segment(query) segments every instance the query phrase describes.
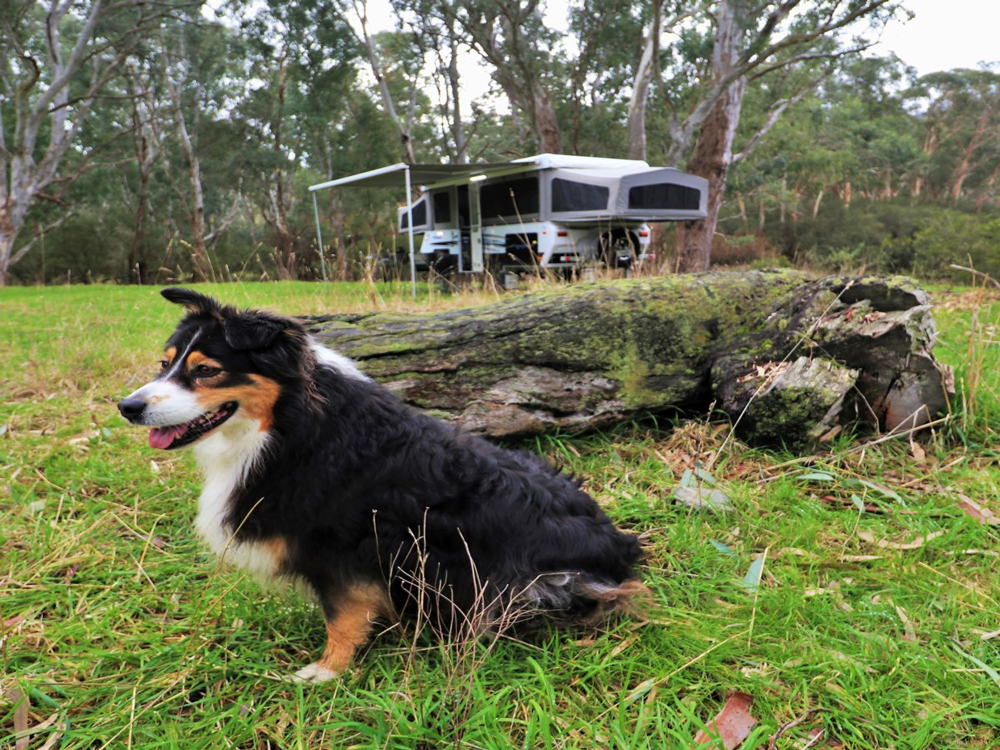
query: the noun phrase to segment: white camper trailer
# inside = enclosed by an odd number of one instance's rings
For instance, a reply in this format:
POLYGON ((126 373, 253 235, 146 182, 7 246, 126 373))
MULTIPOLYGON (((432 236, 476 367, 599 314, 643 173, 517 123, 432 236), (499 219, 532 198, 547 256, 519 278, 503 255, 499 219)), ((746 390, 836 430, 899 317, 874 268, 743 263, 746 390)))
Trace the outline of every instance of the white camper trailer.
POLYGON ((424 186, 424 194, 410 206, 399 208, 399 230, 405 234, 412 212, 414 233, 424 235, 416 259, 418 266, 463 272, 474 270, 477 239, 481 239, 483 263, 493 268, 536 266, 543 268, 571 268, 599 262, 612 267, 626 266, 646 256, 650 241, 649 222, 700 219, 706 217, 707 181, 671 168, 653 168, 643 161, 546 154, 511 161, 499 174, 495 164, 483 165, 481 172, 424 186), (480 222, 474 215, 478 203, 480 222))
MULTIPOLYGON (((422 196, 399 210, 398 226, 409 247, 400 251, 408 257, 415 296, 417 269, 432 267, 464 273, 482 272, 488 265, 498 269, 511 266, 568 269, 599 262, 618 267, 642 258, 649 245, 649 222, 695 220, 707 217, 707 180, 670 168, 654 168, 644 161, 548 154, 543 154, 506 162, 471 164, 410 164, 400 163, 311 185, 319 247, 323 248, 316 191, 342 187, 400 187, 410 201, 412 186, 422 186, 422 196), (424 235, 417 252, 414 235, 424 235)), ((320 254, 326 279, 325 253, 320 254)))

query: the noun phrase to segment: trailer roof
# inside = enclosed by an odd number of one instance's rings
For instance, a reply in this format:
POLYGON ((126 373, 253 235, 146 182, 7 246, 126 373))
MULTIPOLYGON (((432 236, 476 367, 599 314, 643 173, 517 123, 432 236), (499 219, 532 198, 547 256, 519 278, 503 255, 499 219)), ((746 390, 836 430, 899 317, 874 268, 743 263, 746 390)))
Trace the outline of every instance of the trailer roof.
POLYGON ((400 163, 312 185, 310 191, 346 185, 361 187, 398 187, 404 183, 405 171, 409 169, 412 183, 416 185, 429 185, 482 175, 486 177, 514 172, 554 168, 599 170, 606 175, 608 169, 621 173, 649 170, 650 166, 646 161, 556 154, 540 154, 508 161, 472 164, 413 164, 400 163))

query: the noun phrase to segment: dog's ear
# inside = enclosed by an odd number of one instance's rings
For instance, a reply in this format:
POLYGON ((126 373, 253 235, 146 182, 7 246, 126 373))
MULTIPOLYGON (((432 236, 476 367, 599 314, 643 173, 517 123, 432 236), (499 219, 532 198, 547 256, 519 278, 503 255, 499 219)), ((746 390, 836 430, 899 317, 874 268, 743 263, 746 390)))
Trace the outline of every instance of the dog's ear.
POLYGON ((278 318, 254 311, 247 311, 224 319, 223 325, 225 337, 228 344, 235 349, 242 351, 250 351, 264 349, 271 345, 278 336, 289 327, 288 322, 278 318))
POLYGON ((220 304, 212 298, 192 290, 183 288, 172 287, 161 290, 161 295, 170 302, 185 306, 189 314, 196 315, 205 315, 218 314, 221 308, 220 304))

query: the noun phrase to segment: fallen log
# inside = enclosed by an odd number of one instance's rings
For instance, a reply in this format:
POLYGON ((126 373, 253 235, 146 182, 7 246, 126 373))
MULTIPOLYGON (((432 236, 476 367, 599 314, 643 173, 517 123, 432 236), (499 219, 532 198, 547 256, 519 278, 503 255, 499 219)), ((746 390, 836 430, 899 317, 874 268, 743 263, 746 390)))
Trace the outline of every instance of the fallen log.
POLYGON ((673 410, 705 412, 713 404, 736 422, 738 434, 749 442, 802 447, 851 423, 885 431, 922 426, 947 407, 951 373, 931 354, 936 332, 927 295, 911 281, 897 277, 829 278, 815 280, 792 270, 711 273, 580 284, 531 292, 482 307, 425 315, 378 313, 312 316, 306 322, 320 340, 358 362, 361 369, 416 407, 493 437, 521 436, 557 429, 574 431, 605 426, 637 416, 673 410))

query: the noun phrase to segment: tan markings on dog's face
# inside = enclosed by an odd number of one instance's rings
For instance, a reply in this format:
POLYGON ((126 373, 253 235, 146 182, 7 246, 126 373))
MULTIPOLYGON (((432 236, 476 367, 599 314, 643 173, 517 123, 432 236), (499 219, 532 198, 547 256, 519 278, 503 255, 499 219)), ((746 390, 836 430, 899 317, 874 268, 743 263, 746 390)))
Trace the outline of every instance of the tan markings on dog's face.
POLYGON ((177 353, 176 347, 171 346, 165 350, 161 364, 162 369, 166 370, 172 365, 177 353))
POLYGON ((273 419, 273 410, 282 389, 276 381, 257 374, 249 374, 250 383, 227 387, 214 387, 211 383, 215 378, 198 378, 195 382, 195 399, 206 411, 210 411, 227 402, 235 401, 246 416, 259 422, 261 432, 270 430, 273 419))
POLYGON ((349 667, 356 649, 365 643, 377 618, 388 613, 388 608, 386 592, 378 587, 371 585, 355 586, 349 590, 335 603, 336 613, 333 618, 326 622, 327 642, 322 656, 317 664, 328 670, 339 673, 349 667))
POLYGON ((222 365, 218 362, 210 358, 201 351, 192 351, 188 356, 186 363, 186 367, 189 372, 195 367, 200 364, 205 365, 219 369, 222 369, 222 365))
POLYGON ((197 378, 201 384, 207 385, 215 382, 223 376, 224 372, 224 368, 222 364, 199 351, 194 351, 189 354, 185 363, 186 373, 190 376, 197 378))

